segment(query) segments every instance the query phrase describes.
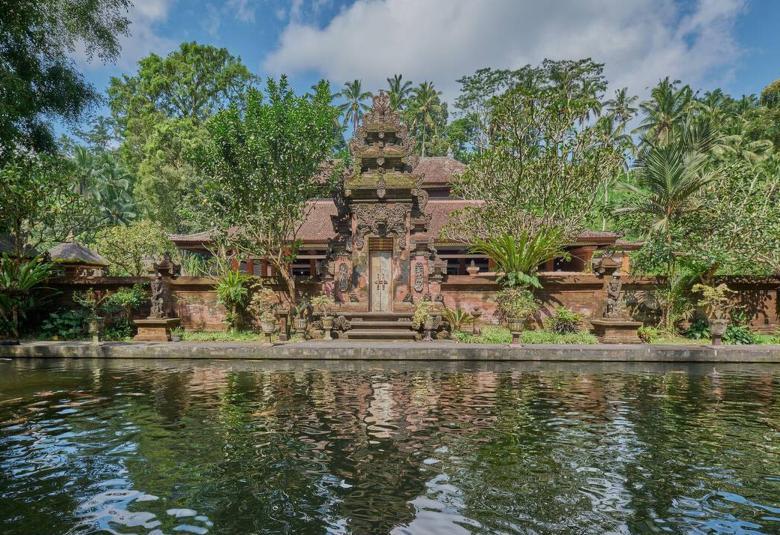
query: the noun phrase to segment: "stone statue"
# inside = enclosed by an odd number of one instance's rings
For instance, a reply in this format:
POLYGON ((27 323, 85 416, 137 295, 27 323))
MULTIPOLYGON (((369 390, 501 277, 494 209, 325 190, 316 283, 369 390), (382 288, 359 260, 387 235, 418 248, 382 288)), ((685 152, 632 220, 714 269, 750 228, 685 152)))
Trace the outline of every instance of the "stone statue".
POLYGON ((167 317, 167 311, 165 307, 165 294, 166 290, 165 283, 161 274, 158 272, 155 277, 151 282, 151 307, 150 318, 158 319, 167 317))
POLYGON ((607 285, 606 289, 607 293, 606 308, 604 314, 604 318, 616 319, 625 317, 625 309, 622 298, 622 274, 617 270, 612 276, 607 285))

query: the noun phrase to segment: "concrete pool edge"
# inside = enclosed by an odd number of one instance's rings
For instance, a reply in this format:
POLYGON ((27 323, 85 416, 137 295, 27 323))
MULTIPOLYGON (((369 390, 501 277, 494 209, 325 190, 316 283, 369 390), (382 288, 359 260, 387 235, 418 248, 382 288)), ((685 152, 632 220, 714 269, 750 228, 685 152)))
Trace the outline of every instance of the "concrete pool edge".
POLYGON ((691 362, 736 363, 780 363, 780 345, 732 346, 656 345, 614 345, 606 344, 584 345, 529 345, 517 346, 455 343, 442 341, 429 343, 399 342, 365 342, 343 341, 321 342, 313 341, 270 345, 256 342, 207 342, 131 343, 103 342, 98 345, 87 342, 28 342, 13 346, 0 346, 0 358, 95 358, 118 359, 183 359, 308 360, 445 361, 519 361, 584 362, 656 362, 686 363, 691 362))

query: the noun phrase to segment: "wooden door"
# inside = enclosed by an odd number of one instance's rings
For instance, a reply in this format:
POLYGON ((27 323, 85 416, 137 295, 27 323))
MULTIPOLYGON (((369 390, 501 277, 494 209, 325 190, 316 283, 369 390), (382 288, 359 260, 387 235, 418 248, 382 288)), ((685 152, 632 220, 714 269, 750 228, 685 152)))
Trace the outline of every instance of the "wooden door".
POLYGON ((371 294, 370 299, 371 311, 383 312, 387 312, 391 311, 392 305, 392 251, 372 251, 370 254, 370 290, 371 294))

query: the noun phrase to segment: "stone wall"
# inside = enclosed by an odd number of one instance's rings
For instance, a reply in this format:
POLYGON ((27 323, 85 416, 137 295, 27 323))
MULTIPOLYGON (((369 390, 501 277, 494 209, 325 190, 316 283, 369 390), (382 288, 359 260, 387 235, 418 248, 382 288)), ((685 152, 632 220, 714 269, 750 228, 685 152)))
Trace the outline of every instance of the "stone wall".
MULTIPOLYGON (((598 317, 602 312, 605 296, 602 279, 594 274, 551 272, 540 274, 544 289, 536 293, 544 306, 537 320, 538 325, 557 304, 583 314, 586 318, 598 317)), ((198 330, 225 330, 225 308, 217 302, 214 278, 179 277, 172 282, 174 306, 184 328, 198 330)), ((771 333, 780 328, 780 303, 778 299, 779 279, 762 279, 732 278, 723 280, 738 293, 737 300, 751 319, 751 326, 755 331, 771 333)), ((482 275, 478 276, 450 276, 441 285, 441 292, 446 305, 453 308, 459 307, 471 312, 477 307, 483 312, 481 323, 496 323, 495 308, 495 294, 499 288, 493 276, 482 275)), ((56 298, 57 306, 66 306, 72 303, 70 296, 72 292, 92 286, 102 289, 114 289, 147 280, 143 278, 106 278, 79 281, 58 281, 52 285, 59 293, 56 298)), ((629 300, 656 286, 659 281, 653 278, 626 277, 624 288, 629 300)), ((317 293, 318 284, 301 280, 298 287, 306 294, 317 293)))

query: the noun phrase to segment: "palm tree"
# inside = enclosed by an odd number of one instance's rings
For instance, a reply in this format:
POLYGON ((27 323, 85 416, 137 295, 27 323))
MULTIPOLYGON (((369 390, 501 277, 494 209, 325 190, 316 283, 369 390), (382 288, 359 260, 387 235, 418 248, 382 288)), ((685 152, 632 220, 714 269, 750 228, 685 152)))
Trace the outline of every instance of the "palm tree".
POLYGON ((372 93, 368 91, 363 91, 361 81, 356 79, 351 82, 345 82, 344 87, 339 95, 347 101, 339 106, 339 110, 344 116, 343 124, 345 126, 351 122, 352 123, 353 131, 357 130, 359 123, 365 112, 369 109, 369 105, 364 102, 372 97, 372 93))
POLYGON ((638 99, 638 96, 628 96, 628 89, 624 87, 615 91, 615 96, 606 102, 607 113, 608 117, 613 118, 619 125, 624 125, 633 117, 637 110, 634 104, 638 99))
POLYGON ((412 98, 407 109, 411 117, 411 129, 421 138, 421 156, 425 158, 425 145, 428 131, 433 131, 433 135, 437 134, 438 125, 442 116, 447 111, 441 101, 441 92, 436 90, 432 82, 426 82, 422 83, 412 91, 412 98))
POLYGON ((640 109, 645 113, 645 117, 638 129, 649 142, 662 144, 669 142, 675 130, 678 129, 690 112, 693 100, 693 93, 690 87, 686 85, 677 90, 678 81, 671 82, 667 76, 651 92, 651 99, 640 104, 640 109))
POLYGON ((388 93, 391 107, 394 111, 398 111, 404 109, 407 103, 412 90, 412 81, 402 81, 402 74, 396 74, 391 78, 387 78, 388 85, 389 89, 388 93))
POLYGON ((646 153, 635 168, 635 183, 623 183, 622 186, 634 196, 635 203, 618 209, 618 213, 633 213, 648 216, 653 220, 648 232, 659 231, 663 233, 668 244, 671 240, 671 229, 681 217, 700 208, 699 200, 696 194, 706 185, 714 180, 716 171, 708 169, 708 159, 705 154, 690 150, 684 141, 654 146, 646 153))

